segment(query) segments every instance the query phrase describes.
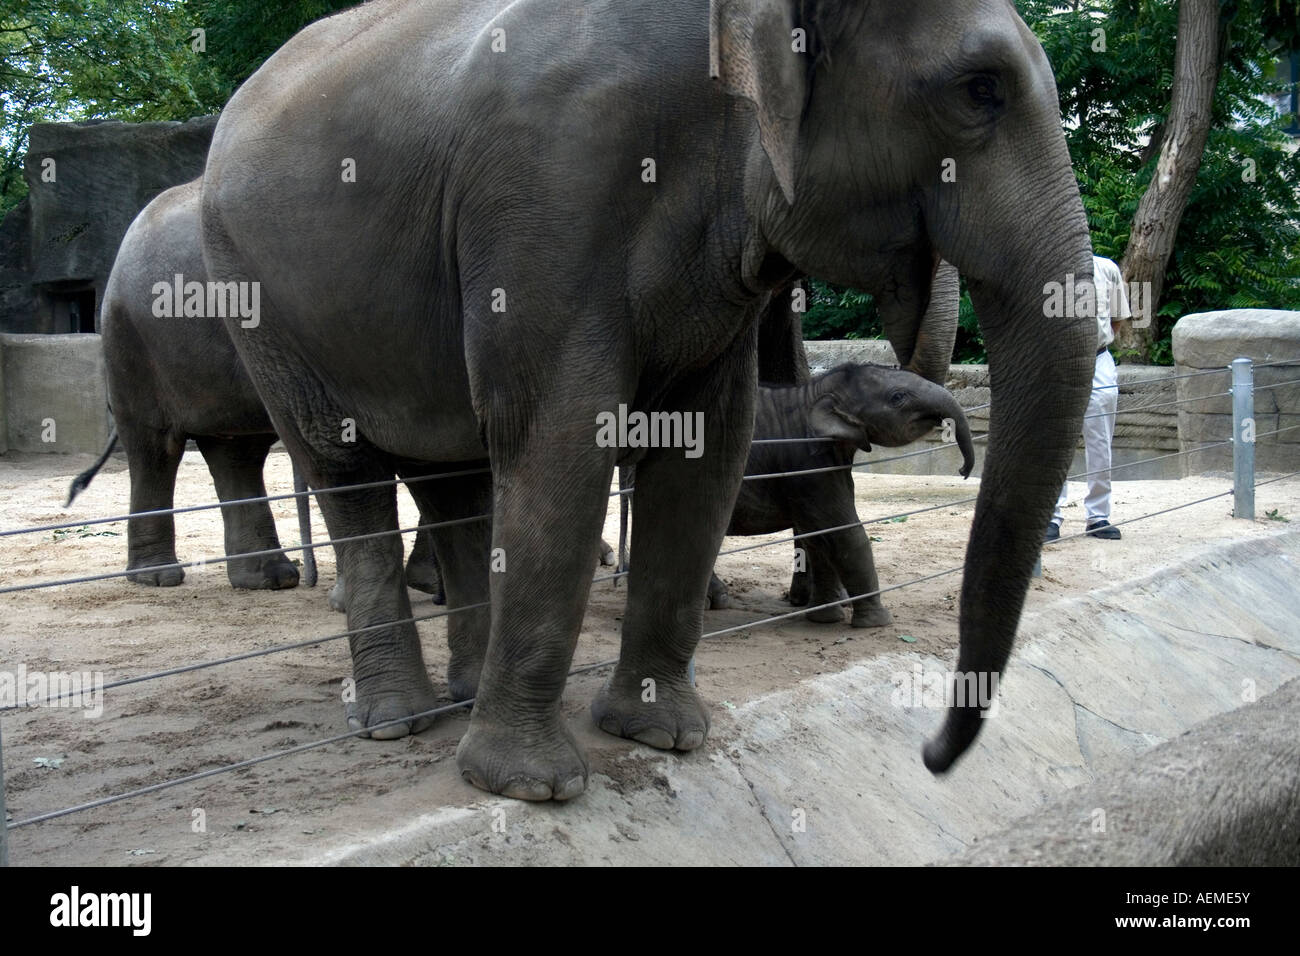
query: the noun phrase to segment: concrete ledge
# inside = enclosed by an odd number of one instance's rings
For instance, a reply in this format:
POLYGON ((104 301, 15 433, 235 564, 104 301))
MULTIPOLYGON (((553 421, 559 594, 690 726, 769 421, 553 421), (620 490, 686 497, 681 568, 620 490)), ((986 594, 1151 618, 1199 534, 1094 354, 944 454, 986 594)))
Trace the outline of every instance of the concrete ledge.
POLYGON ((103 354, 99 334, 0 334, 0 377, 3 387, 3 417, 8 449, 25 452, 76 453, 100 454, 106 444, 110 428, 103 354))
POLYGON ((1300 740, 1295 733, 1300 712, 1300 680, 1294 679, 1262 700, 1201 724, 1188 733, 1135 759, 1130 765, 1069 793, 1046 809, 1016 822, 1011 828, 978 842, 972 850, 950 861, 951 865, 1300 866, 1300 740))
POLYGON ((1001 831, 1076 787, 1087 787, 1064 799, 1069 825, 1077 828, 1079 811, 1105 808, 1113 844, 1124 834, 1139 833, 1124 862, 1251 862, 1268 857, 1267 840, 1295 843, 1296 744, 1280 728, 1295 728, 1300 711, 1295 687, 1254 709, 1222 716, 1300 676, 1300 612, 1293 595, 1300 562, 1300 532, 1283 532, 1267 538, 1204 549, 1172 568, 1025 615, 998 708, 972 752, 949 774, 935 779, 920 764, 919 745, 941 720, 940 710, 908 706, 897 695, 915 668, 946 672, 952 662, 903 652, 885 654, 729 710, 714 706, 715 729, 706 752, 683 756, 639 748, 595 766, 587 794, 567 805, 532 805, 486 797, 465 806, 438 807, 399 828, 367 834, 295 861, 319 864, 913 864, 951 860, 982 836, 1001 831), (1223 759, 1225 770, 1242 774, 1209 816, 1175 812, 1192 805, 1178 776, 1198 755, 1223 759), (1151 750, 1206 720, 1216 742, 1151 750), (1146 767, 1141 798, 1115 791, 1135 757, 1146 767), (1175 804, 1159 819, 1138 812, 1163 796, 1175 804), (1272 727, 1258 743, 1253 728, 1272 727))

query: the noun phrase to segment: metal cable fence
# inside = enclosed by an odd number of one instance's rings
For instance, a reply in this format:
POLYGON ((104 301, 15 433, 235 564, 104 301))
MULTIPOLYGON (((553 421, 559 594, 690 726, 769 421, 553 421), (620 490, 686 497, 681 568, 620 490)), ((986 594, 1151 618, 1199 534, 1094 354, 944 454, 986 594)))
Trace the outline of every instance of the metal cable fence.
MULTIPOLYGON (((81 803, 7 822, 4 829, 11 830, 125 801, 334 744, 388 727, 473 706, 473 698, 400 718, 81 803)), ((1250 389, 1249 364, 1233 364, 1234 384, 1231 391, 1126 409, 1120 414, 1229 396, 1234 398, 1234 437, 1099 470, 1115 471, 1232 445, 1236 459, 1251 458, 1257 440, 1300 428, 1297 424, 1245 436, 1245 421, 1253 421, 1253 391, 1300 385, 1300 379, 1250 389)), ((491 606, 486 601, 253 650, 116 680, 102 685, 101 692, 309 647, 388 628, 420 623, 491 606)), ((111 579, 145 570, 198 566, 245 557, 279 553, 487 520, 491 515, 475 516, 328 540, 308 545, 241 555, 226 555, 194 562, 40 582, 0 588, 1 594, 111 579)), ((1233 486, 1225 491, 1113 523, 1118 527, 1233 495, 1237 498, 1234 515, 1253 518, 1253 489, 1300 476, 1297 471, 1256 482, 1252 465, 1237 464, 1233 486)), ((701 639, 708 639, 794 618, 818 610, 841 606, 960 572, 960 565, 856 595, 708 632, 701 639)), ((817 536, 971 504, 978 496, 967 497, 834 527, 769 540, 721 551, 722 556, 791 543, 817 536)), ((178 514, 262 501, 279 501, 303 495, 384 487, 414 481, 484 474, 490 469, 469 469, 461 471, 225 502, 145 513, 151 515, 178 514)), ((876 465, 957 446, 955 441, 893 457, 848 465, 746 476, 744 480, 764 480, 876 465)), ((0 532, 3 537, 127 520, 131 515, 21 528, 0 532)), ((76 692, 66 692, 40 700, 0 707, 0 714, 52 704, 76 692)), ((617 664, 616 657, 570 670, 569 677, 617 664)), ((817 438, 757 439, 754 444, 812 442, 817 438)), ((1044 547, 1053 547, 1090 533, 1085 531, 1055 539, 1044 547)), ((1190 378, 1229 370, 1202 370, 1169 378, 1190 378)), ((626 571, 593 578, 593 584, 626 576, 626 571)), ((3 766, 0 762, 0 809, 4 806, 3 766)), ((1300 363, 1299 359, 1260 364, 1253 367, 1300 363)), ((633 494, 634 487, 611 492, 611 497, 633 494)), ((1067 477, 1072 480, 1089 477, 1099 472, 1083 472, 1067 477)), ((963 411, 986 408, 987 403, 963 411)))

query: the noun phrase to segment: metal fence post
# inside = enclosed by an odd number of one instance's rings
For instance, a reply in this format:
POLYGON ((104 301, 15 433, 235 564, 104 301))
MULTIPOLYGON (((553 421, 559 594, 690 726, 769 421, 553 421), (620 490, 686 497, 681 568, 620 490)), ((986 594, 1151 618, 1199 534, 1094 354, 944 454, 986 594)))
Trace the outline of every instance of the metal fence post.
POLYGON ((1232 380, 1233 426, 1234 500, 1233 517, 1253 520, 1255 516, 1254 486, 1255 482, 1255 431, 1252 364, 1250 358, 1240 357, 1231 362, 1232 380))
POLYGON ((6 822, 3 750, 2 735, 0 735, 0 867, 8 867, 8 828, 6 822))

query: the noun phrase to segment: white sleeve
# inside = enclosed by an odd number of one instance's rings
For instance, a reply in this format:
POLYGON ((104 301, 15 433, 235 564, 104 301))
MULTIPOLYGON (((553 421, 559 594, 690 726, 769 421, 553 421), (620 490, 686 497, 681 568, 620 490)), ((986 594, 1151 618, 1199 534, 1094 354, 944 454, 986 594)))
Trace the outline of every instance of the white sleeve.
POLYGON ((1111 316, 1112 320, 1124 320, 1133 318, 1122 273, 1117 265, 1112 262, 1108 270, 1113 273, 1112 280, 1114 284, 1113 301, 1115 307, 1111 316))

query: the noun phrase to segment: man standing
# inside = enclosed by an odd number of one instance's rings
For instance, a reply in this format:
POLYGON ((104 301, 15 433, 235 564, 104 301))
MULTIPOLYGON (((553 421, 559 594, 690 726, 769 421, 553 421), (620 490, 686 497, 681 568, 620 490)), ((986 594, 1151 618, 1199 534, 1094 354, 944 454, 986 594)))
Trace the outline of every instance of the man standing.
MULTIPOLYGON (((1088 473, 1088 488, 1085 500, 1087 534, 1094 537, 1112 540, 1121 538, 1120 530, 1109 523, 1111 486, 1110 473, 1112 440, 1118 396, 1118 386, 1115 362, 1109 351, 1118 322, 1132 317, 1120 269, 1111 259, 1093 256, 1098 345, 1092 389, 1083 425, 1085 444, 1085 468, 1088 473)), ((1069 500, 1068 481, 1062 488, 1053 517, 1045 536, 1046 541, 1058 540, 1063 519, 1063 509, 1069 500)))

